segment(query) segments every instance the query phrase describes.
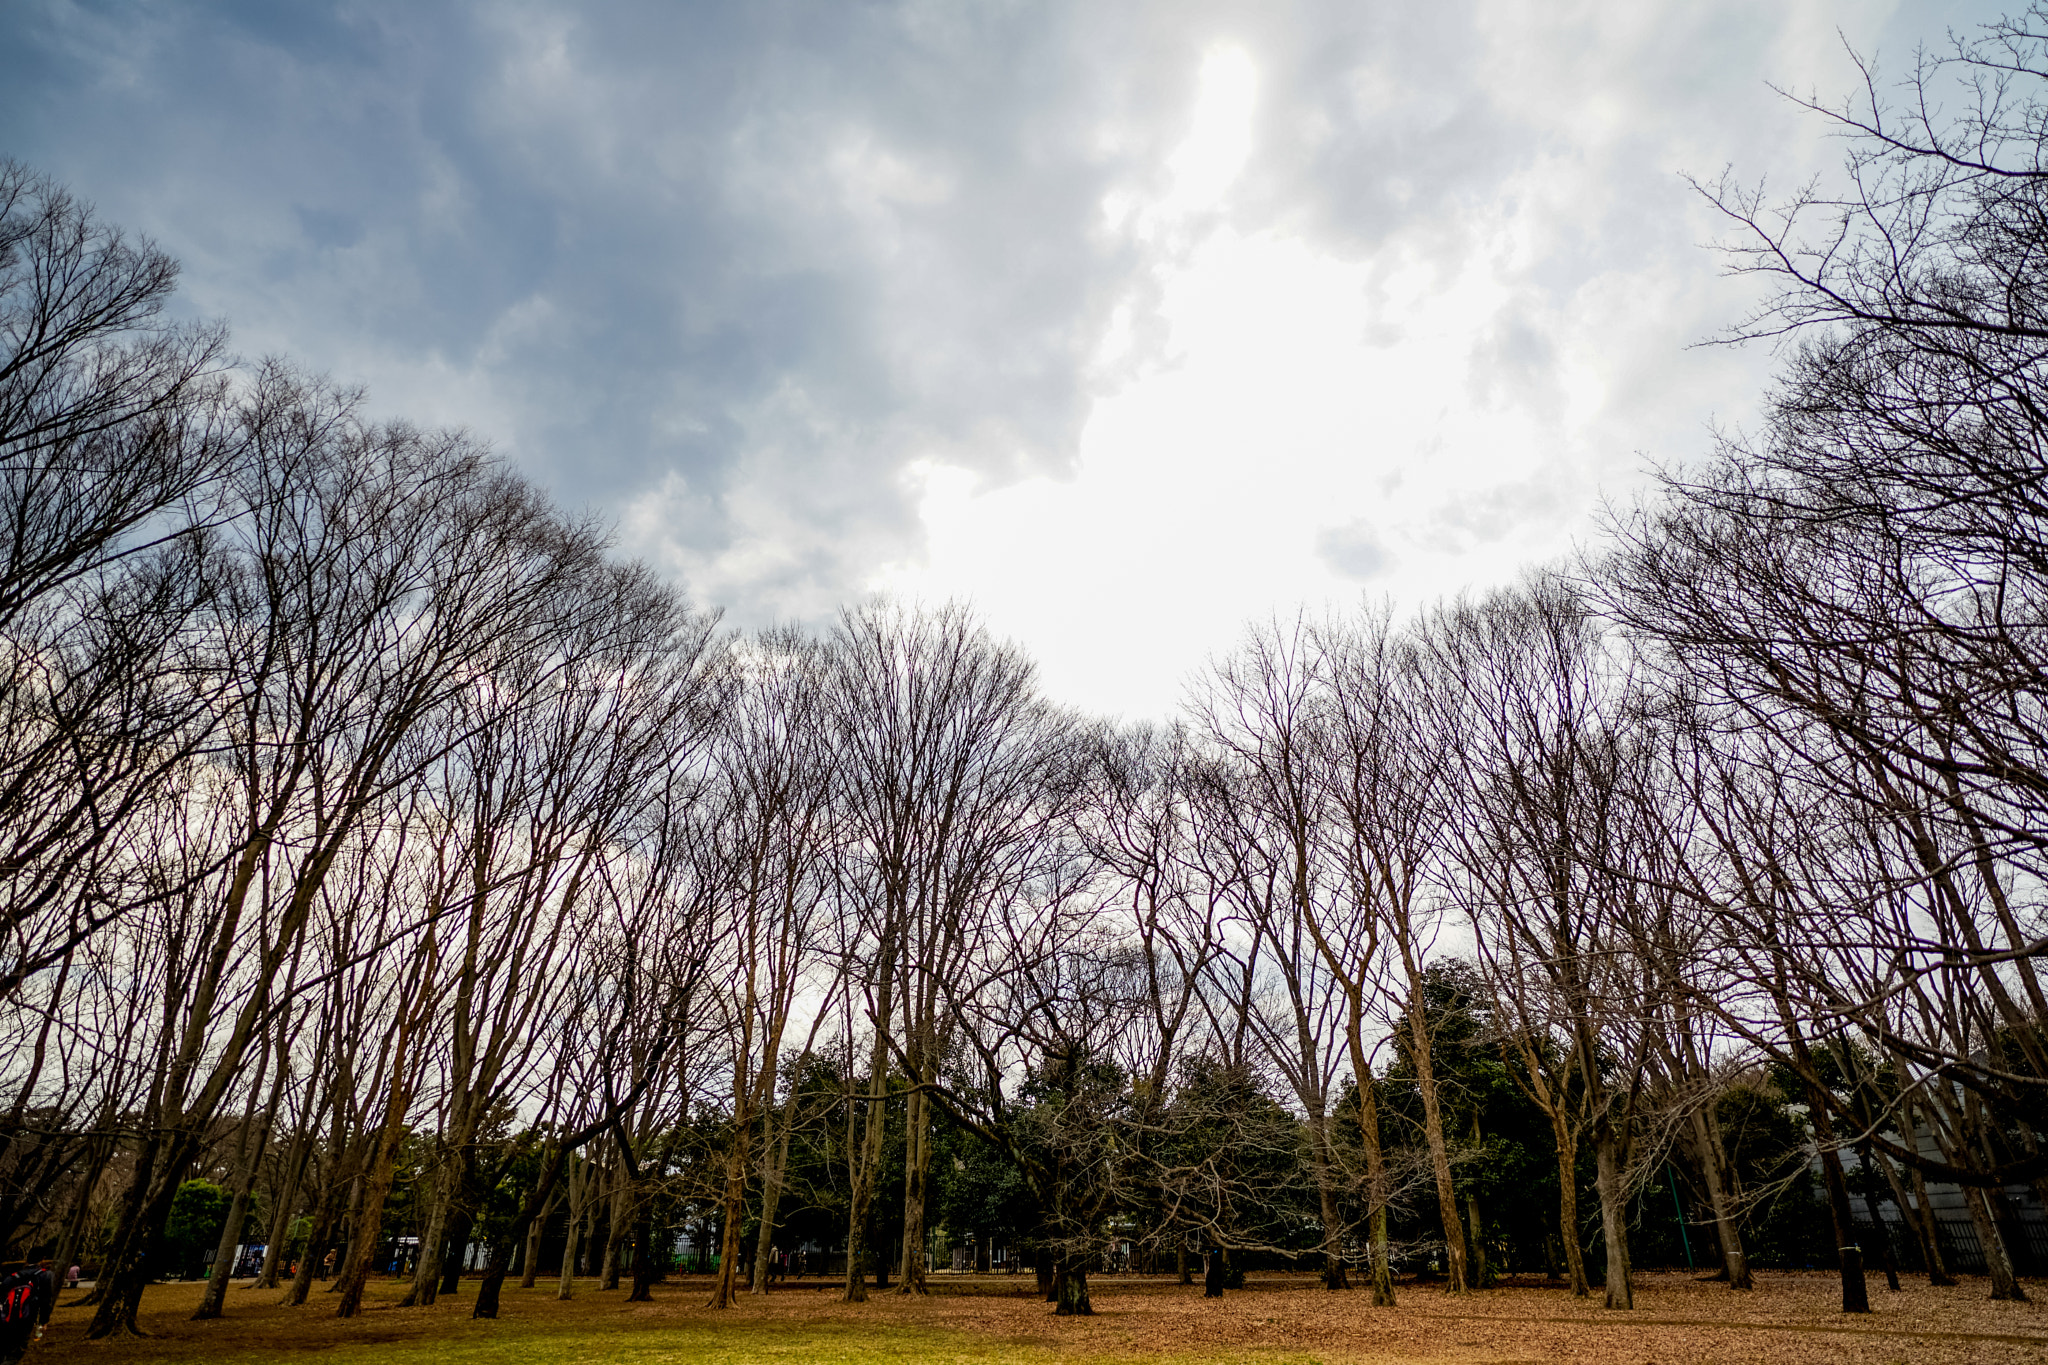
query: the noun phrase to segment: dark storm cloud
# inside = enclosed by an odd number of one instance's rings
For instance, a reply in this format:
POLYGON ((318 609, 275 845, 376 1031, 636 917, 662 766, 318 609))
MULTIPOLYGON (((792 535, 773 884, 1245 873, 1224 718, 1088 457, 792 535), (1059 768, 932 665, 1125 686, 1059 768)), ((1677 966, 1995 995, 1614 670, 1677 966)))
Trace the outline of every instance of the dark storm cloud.
MULTIPOLYGON (((0 98, 8 150, 63 177, 117 219, 145 227, 186 260, 190 304, 231 315, 246 345, 286 348, 336 370, 365 363, 379 381, 418 363, 485 373, 496 410, 469 416, 567 495, 611 504, 671 473, 710 497, 754 442, 812 442, 823 465, 887 486, 886 464, 912 446, 972 465, 1062 458, 1084 407, 1077 364, 1128 261, 1096 231, 1101 193, 1131 153, 1092 145, 1120 85, 1099 69, 1114 53, 1079 49, 1075 28, 1042 8, 803 6, 38 5, 12 11, 0 98)), ((853 499, 860 515, 888 515, 896 492, 853 499)))

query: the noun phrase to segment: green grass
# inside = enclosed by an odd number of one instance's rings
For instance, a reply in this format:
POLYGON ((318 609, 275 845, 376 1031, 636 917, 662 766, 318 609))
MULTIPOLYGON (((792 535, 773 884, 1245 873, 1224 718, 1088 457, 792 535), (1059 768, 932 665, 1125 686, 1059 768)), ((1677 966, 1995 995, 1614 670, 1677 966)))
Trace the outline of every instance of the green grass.
POLYGON ((390 1309, 397 1289, 378 1285, 368 1312, 348 1322, 337 1321, 317 1294, 303 1309, 279 1309, 274 1295, 231 1297, 226 1318, 202 1324, 188 1320, 197 1287, 155 1286, 145 1299, 142 1322, 152 1336, 88 1343, 82 1340, 90 1309, 60 1309, 41 1352, 49 1360, 78 1359, 109 1365, 284 1365, 294 1361, 346 1365, 699 1365, 1094 1365, 1168 1361, 1178 1365, 1319 1365, 1298 1350, 1237 1346, 1223 1353, 1141 1350, 1108 1318, 1057 1320, 1033 1302, 1023 1336, 999 1327, 918 1322, 915 1309, 885 1298, 853 1319, 834 1316, 825 1297, 784 1298, 778 1311, 744 1307, 725 1314, 700 1310, 697 1293, 669 1291, 664 1304, 622 1313, 618 1294, 581 1293, 569 1303, 557 1303, 550 1292, 507 1293, 504 1316, 494 1321, 472 1321, 468 1293, 424 1311, 390 1309))
POLYGON ((784 1321, 680 1322, 662 1324, 566 1325, 507 1322, 471 1325, 426 1337, 396 1341, 371 1333, 352 1341, 282 1348, 275 1339, 233 1346, 217 1341, 198 1353, 189 1341, 136 1341, 118 1346, 65 1350, 63 1354, 122 1361, 122 1365, 188 1365, 201 1358, 215 1365, 268 1365, 300 1357, 338 1365, 359 1360, 391 1365, 718 1365, 1080 1365, 1122 1365, 1169 1360, 1178 1365, 1219 1365, 1223 1362, 1254 1362, 1258 1365, 1320 1365, 1316 1358, 1293 1351, 1238 1348, 1224 1354, 1162 1355, 1048 1347, 1039 1343, 974 1336, 960 1331, 889 1324, 866 1328, 837 1324, 801 1325, 784 1321))

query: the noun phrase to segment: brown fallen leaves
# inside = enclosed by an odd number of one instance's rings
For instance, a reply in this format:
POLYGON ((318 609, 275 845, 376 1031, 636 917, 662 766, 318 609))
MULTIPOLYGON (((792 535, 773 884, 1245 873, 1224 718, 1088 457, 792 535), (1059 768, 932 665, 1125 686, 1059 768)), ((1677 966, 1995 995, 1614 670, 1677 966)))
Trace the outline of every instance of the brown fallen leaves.
POLYGON ((1873 1314, 1849 1318, 1838 1312, 1838 1283, 1826 1273, 1759 1273, 1756 1290, 1741 1295, 1682 1273, 1640 1273, 1635 1312, 1617 1314, 1553 1288, 1502 1288, 1454 1298, 1433 1287, 1402 1285, 1397 1309, 1374 1310, 1365 1291, 1327 1292, 1309 1276, 1254 1276, 1248 1289, 1213 1301, 1164 1277, 1097 1280, 1094 1318, 1060 1319, 1028 1291, 1029 1279, 937 1277, 937 1292, 924 1300, 877 1292, 866 1305, 844 1305, 815 1281, 789 1287, 721 1314, 702 1308, 709 1286, 686 1280, 659 1287, 653 1304, 630 1305, 587 1284, 566 1304, 546 1292, 507 1293, 505 1317, 495 1324, 468 1321, 471 1288, 429 1310, 397 1309, 397 1285, 378 1285, 362 1318, 337 1322, 317 1292, 306 1309, 279 1309, 273 1296, 236 1289, 221 1322, 188 1322, 198 1286, 156 1286, 144 1300, 143 1322, 155 1339, 87 1345, 80 1341, 87 1309, 61 1310, 44 1348, 52 1358, 86 1358, 125 1365, 153 1362, 277 1361, 318 1352, 327 1360, 496 1356, 521 1336, 525 1359, 583 1360, 611 1354, 653 1360, 785 1358, 807 1337, 839 1345, 882 1347, 889 1359, 972 1359, 1258 1361, 1273 1365, 1405 1365, 1409 1362, 1631 1362, 1647 1365, 1865 1364, 1990 1365, 2048 1360, 2048 1285, 2030 1284, 2034 1304, 1992 1303, 1983 1279, 1942 1290, 1911 1282, 1896 1296, 1872 1278, 1873 1314))

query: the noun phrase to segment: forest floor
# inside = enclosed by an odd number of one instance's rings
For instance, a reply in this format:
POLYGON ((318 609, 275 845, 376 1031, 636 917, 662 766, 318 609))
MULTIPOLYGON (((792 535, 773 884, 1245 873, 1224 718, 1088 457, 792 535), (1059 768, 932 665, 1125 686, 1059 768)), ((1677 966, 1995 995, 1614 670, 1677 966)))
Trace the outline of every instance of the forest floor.
POLYGON ((396 1308, 402 1285, 375 1281, 361 1316, 337 1321, 318 1291, 305 1308, 279 1308, 276 1294, 232 1287, 223 1319, 191 1322, 199 1284, 154 1285, 145 1295, 141 1320, 150 1337, 86 1342, 90 1308, 60 1306, 31 1361, 89 1361, 117 1365, 270 1365, 274 1362, 487 1365, 694 1365, 909 1365, 913 1362, 1093 1365, 1162 1360, 1189 1365, 1408 1365, 1412 1362, 1720 1364, 1883 1365, 1987 1365, 2048 1359, 2048 1282, 2028 1282, 2032 1304, 1992 1303, 1983 1278, 1941 1290, 1910 1281, 1895 1295, 1874 1275, 1870 1317, 1841 1315, 1838 1280, 1824 1272, 1758 1273, 1755 1291, 1739 1295, 1681 1272, 1642 1272, 1633 1313, 1609 1312, 1555 1288, 1509 1287, 1453 1299, 1438 1288, 1402 1284, 1396 1309, 1373 1310, 1366 1290, 1324 1293, 1312 1277, 1254 1275, 1246 1289, 1213 1302, 1165 1277, 1091 1277, 1094 1317, 1061 1319, 1016 1278, 935 1276, 933 1296, 914 1300, 883 1291, 861 1306, 837 1303, 834 1285, 794 1283, 723 1313, 706 1309, 709 1281, 688 1277, 657 1286, 653 1303, 632 1305, 584 1280, 564 1303, 550 1283, 526 1292, 508 1284, 499 1320, 471 1320, 474 1282, 427 1310, 396 1308))

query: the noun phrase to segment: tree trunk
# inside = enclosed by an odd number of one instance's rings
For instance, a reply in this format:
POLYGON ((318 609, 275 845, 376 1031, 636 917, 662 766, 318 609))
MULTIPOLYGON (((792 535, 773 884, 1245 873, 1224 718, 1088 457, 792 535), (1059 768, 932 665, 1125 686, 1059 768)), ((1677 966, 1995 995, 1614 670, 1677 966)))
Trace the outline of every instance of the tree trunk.
POLYGON ((1190 1286, 1194 1282, 1185 1244, 1176 1247, 1176 1261, 1177 1283, 1183 1286, 1190 1286))
POLYGON ((566 1175, 568 1209, 564 1248, 559 1275, 557 1300, 572 1299, 579 1246, 587 1216, 587 1188, 590 1179, 587 1165, 571 1154, 566 1175))
POLYGON ((551 1195, 529 1228, 522 1268, 521 1289, 531 1289, 535 1287, 539 1272, 539 1257, 544 1227, 558 1198, 551 1195))
MULTIPOLYGON (((2025 1302, 2028 1296, 2016 1277, 2008 1246, 1991 1202, 1996 1192, 1977 1187, 1966 1188, 1972 1219, 1983 1247, 1994 1300, 2025 1302)), ((1990 1155, 1986 1134, 1987 1126, 1981 1103, 1974 1091, 1965 1091, 1963 1097, 1963 1127, 1959 1134, 1958 1149, 1968 1150, 1971 1145, 1981 1146, 1986 1156, 1990 1155)))
POLYGON ((251 1184, 254 1174, 252 1158, 240 1175, 231 1202, 228 1217, 217 1246, 212 1268, 199 1307, 192 1316, 196 1320, 220 1317, 223 1309, 228 1283, 234 1268, 235 1251, 240 1244, 240 1232, 247 1217, 251 1184))
POLYGON ((1093 1315, 1087 1285, 1087 1271, 1084 1266, 1063 1260, 1059 1268, 1059 1289, 1055 1316, 1080 1316, 1093 1315))
POLYGON ((1559 1217, 1559 1233, 1572 1295, 1576 1298, 1590 1297, 1590 1287, 1586 1271, 1581 1237, 1577 1179, 1577 1136, 1560 1114, 1551 1115, 1557 1157, 1560 1188, 1559 1217))
POLYGON ((1991 1211, 1989 1200, 1982 1189, 1972 1186, 1963 1188, 1972 1222, 1982 1248, 1991 1284, 1991 1299, 1998 1301, 2028 1301, 2028 1296, 2015 1276, 2004 1238, 1991 1211))
POLYGON ((1623 1159, 1620 1139, 1604 1119, 1595 1142, 1597 1181, 1601 1207, 1605 1256, 1605 1307, 1612 1310, 1633 1309, 1631 1271, 1627 1241, 1627 1201, 1622 1187, 1623 1159))
POLYGON ((929 1159, 930 1117, 925 1095, 921 1088, 913 1086, 908 1095, 906 1104, 904 1225, 901 1247, 901 1274, 898 1292, 904 1294, 926 1294, 926 1187, 929 1159))
MULTIPOLYGON (((283 1302, 287 1306, 302 1306, 307 1300, 319 1258, 323 1255, 338 1215, 345 1177, 337 1169, 320 1193, 309 1227, 308 1239, 297 1269, 283 1302)), ((334 1164, 339 1168, 341 1155, 337 1152, 334 1164)))
POLYGON ((1723 1175, 1726 1159, 1717 1119, 1704 1105, 1691 1115, 1690 1127, 1716 1227, 1716 1234, 1723 1262, 1723 1271, 1731 1290, 1749 1290, 1754 1286, 1738 1224, 1723 1175))
POLYGON ((467 1263, 475 1222, 474 1212, 464 1203, 458 1202, 449 1214, 444 1231, 438 1295, 450 1295, 457 1292, 467 1263))
POLYGON ((1342 1248, 1342 1220, 1334 1178, 1334 1161, 1330 1150, 1328 1118, 1319 1110, 1312 1110, 1309 1116, 1308 1131, 1312 1172, 1317 1188, 1322 1229, 1322 1253, 1323 1265, 1320 1277, 1326 1289, 1333 1291, 1350 1288, 1342 1248))
POLYGON ((393 1183, 397 1151, 402 1138, 402 1107, 394 1106, 396 1111, 383 1132, 379 1134, 362 1181, 358 1215, 338 1285, 341 1297, 336 1309, 336 1317, 354 1317, 360 1310, 365 1285, 381 1241, 383 1210, 393 1183))
POLYGON ((431 1306, 437 1299, 446 1252, 445 1240, 449 1210, 456 1197, 454 1156, 450 1153, 440 1173, 427 1221, 420 1235, 420 1254, 412 1285, 401 1302, 400 1307, 431 1306))
POLYGON ((1387 1207, 1390 1195, 1374 1087, 1376 1083, 1362 1048, 1354 1044, 1354 1068, 1360 1107, 1361 1135, 1366 1157, 1369 1210, 1369 1247, 1374 1307, 1394 1307, 1396 1300, 1391 1264, 1387 1207))
POLYGON ((491 1246, 486 1269, 478 1288, 472 1319, 496 1318, 500 1305, 502 1286, 508 1271, 513 1246, 525 1236, 533 1221, 549 1203, 566 1161, 577 1147, 594 1135, 597 1129, 594 1125, 570 1135, 543 1167, 534 1192, 491 1246))
MULTIPOLYGON (((887 1087, 887 1062, 886 1037, 878 1030, 886 1024, 877 1024, 878 1031, 872 1053, 869 1086, 862 1117, 861 1146, 851 1172, 845 1289, 842 1302, 865 1302, 867 1295, 862 1257, 865 1252, 865 1231, 872 1205, 875 1178, 878 1173, 882 1153, 887 1087)), ((885 1022, 888 1017, 886 989, 878 1018, 885 1022)), ((852 1126, 856 1110, 849 1106, 849 1150, 851 1154, 852 1126)))
POLYGON ((102 1274, 105 1284, 87 1334, 89 1339, 102 1339, 118 1331, 140 1336, 136 1316, 147 1279, 148 1261, 157 1232, 164 1227, 179 1182, 172 1176, 182 1173, 192 1154, 190 1140, 157 1132, 145 1140, 139 1150, 131 1180, 123 1196, 115 1242, 104 1260, 102 1274))
POLYGON ((1483 1223, 1476 1193, 1468 1191, 1466 1201, 1470 1250, 1470 1265, 1473 1284, 1475 1288, 1489 1287, 1493 1282, 1482 1231, 1483 1223))
MULTIPOLYGON (((1874 1152, 1874 1160, 1893 1191, 1894 1199, 1920 1247, 1924 1266, 1931 1286, 1953 1286, 1957 1280, 1947 1272, 1932 1211, 1926 1200, 1924 1183, 1917 1170, 1911 1173, 1913 1188, 1911 1195, 1890 1159, 1883 1152, 1874 1152)), ((1911 1106, 1903 1108, 1901 1125, 1910 1144, 1914 1125, 1911 1106)))
MULTIPOLYGON (((94 1139, 82 1171, 78 1190, 59 1245, 56 1267, 60 1280, 69 1267, 78 1262, 91 1214, 91 1198, 111 1158, 112 1139, 104 1136, 94 1139)), ((100 1130, 104 1135, 112 1126, 110 1113, 101 1121, 100 1130)), ((81 1298, 79 1305, 93 1301, 89 1298, 81 1298)))
POLYGON ((255 1288, 276 1289, 284 1251, 297 1208, 299 1191, 310 1155, 311 1145, 309 1135, 302 1134, 289 1149, 281 1172, 282 1179, 267 1235, 267 1242, 264 1259, 255 1288))
POLYGON ((742 1240, 744 1231, 744 1206, 747 1158, 752 1124, 742 1106, 737 1109, 730 1127, 722 1202, 723 1220, 719 1261, 709 1308, 722 1309, 734 1306, 738 1298, 742 1240))
POLYGON ((619 1286, 620 1272, 620 1250, 627 1234, 627 1221, 632 1193, 630 1177, 622 1158, 614 1172, 610 1188, 610 1205, 606 1212, 606 1221, 600 1291, 616 1290, 619 1286))
POLYGON ((1468 1285, 1461 1223, 1450 1166, 1434 1072, 1420 976, 1411 966, 1408 1020, 1418 1087, 1424 1110, 1424 1130, 1435 1180, 1438 1208, 1444 1235, 1447 1274, 1446 1293, 1462 1293, 1468 1285))
POLYGON ((651 1302, 651 1287, 658 1271, 657 1258, 654 1252, 653 1227, 653 1200, 646 1198, 637 1201, 634 1223, 634 1244, 632 1258, 632 1289, 628 1296, 627 1302, 651 1302))
POLYGON ((256 1129, 257 1099, 254 1087, 260 1084, 272 1055, 266 1045, 258 1057, 257 1073, 238 1134, 236 1180, 228 1217, 215 1251, 213 1267, 194 1319, 203 1320, 220 1316, 250 1200, 250 1194, 267 1140, 271 1118, 276 1114, 288 1068, 279 1063, 271 1088, 262 1129, 256 1129))
POLYGON ((1842 1292, 1842 1312, 1847 1313, 1869 1313, 1870 1309, 1861 1248, 1854 1240, 1853 1216, 1839 1153, 1832 1145, 1832 1133, 1825 1114, 1815 1104, 1813 1118, 1821 1145, 1820 1151, 1824 1185, 1837 1244, 1842 1292))
POLYGON ((774 1146, 766 1155, 762 1177, 762 1205, 755 1261, 756 1272, 753 1278, 751 1293, 766 1294, 770 1259, 774 1251, 780 1196, 788 1163, 799 1095, 793 1080, 779 1122, 779 1131, 774 1146))
MULTIPOLYGON (((1901 1289, 1896 1258, 1889 1230, 1874 1197, 1867 1197, 1866 1202, 1872 1215, 1873 1231, 1878 1240, 1887 1282, 1887 1290, 1891 1293, 1898 1293, 1901 1289)), ((1873 1164, 1872 1155, 1873 1149, 1866 1143, 1862 1151, 1863 1165, 1867 1171, 1873 1164)))

